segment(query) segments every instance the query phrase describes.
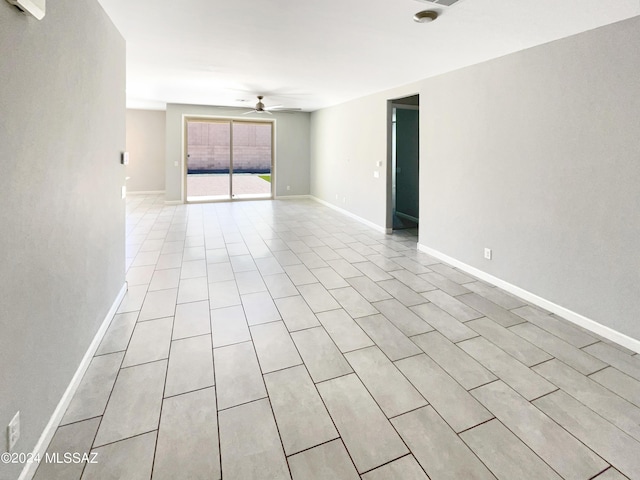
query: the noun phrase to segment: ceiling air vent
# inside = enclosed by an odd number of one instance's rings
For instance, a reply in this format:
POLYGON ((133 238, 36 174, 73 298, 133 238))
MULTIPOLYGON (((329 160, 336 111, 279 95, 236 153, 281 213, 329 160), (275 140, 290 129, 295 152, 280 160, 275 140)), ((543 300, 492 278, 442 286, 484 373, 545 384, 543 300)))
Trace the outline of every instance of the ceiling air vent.
POLYGON ((434 4, 447 7, 452 6, 457 3, 461 2, 463 0, 417 0, 424 3, 433 4, 434 4))

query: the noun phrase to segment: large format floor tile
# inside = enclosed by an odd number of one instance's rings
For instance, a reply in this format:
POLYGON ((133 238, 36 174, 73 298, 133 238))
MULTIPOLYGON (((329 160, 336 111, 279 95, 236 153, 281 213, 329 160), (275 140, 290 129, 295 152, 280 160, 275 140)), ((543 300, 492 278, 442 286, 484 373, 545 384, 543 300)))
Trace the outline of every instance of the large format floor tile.
POLYGON ((215 393, 213 387, 197 391, 164 400, 159 428, 153 474, 155 480, 183 478, 195 479, 199 478, 215 480, 221 478, 219 455, 217 416, 215 393))
POLYGON ((418 229, 405 229, 386 235, 309 199, 177 205, 165 205, 163 196, 143 195, 127 198, 126 274, 130 286, 78 387, 48 450, 98 453, 98 464, 42 464, 35 479, 233 479, 358 480, 519 479, 614 480, 640 477, 640 357, 631 351, 417 250, 418 229))
POLYGON ((267 395, 253 345, 251 341, 218 348, 214 349, 214 362, 218 404, 220 410, 266 397, 267 395))
POLYGON ((374 345, 373 342, 356 322, 343 310, 339 309, 321 313, 317 315, 317 317, 338 347, 343 353, 362 348, 374 345))
POLYGON ((536 406, 595 452, 612 463, 621 472, 631 479, 640 479, 640 443, 611 424, 575 399, 562 391, 558 391, 539 399, 534 402, 536 406))
POLYGON ((374 315, 374 316, 357 319, 358 324, 387 356, 393 361, 421 353, 421 350, 383 315, 374 315))
POLYGON ((463 479, 472 479, 493 480, 493 476, 482 463, 435 411, 432 407, 424 407, 395 418, 391 421, 431 480, 449 479, 454 480, 463 479))
POLYGON ((426 322, 411 310, 395 299, 390 299, 374 303, 373 306, 388 319, 403 333, 408 337, 432 331, 433 327, 426 322))
POLYGON ((102 340, 98 349, 95 355, 102 355, 126 350, 136 324, 138 312, 132 312, 128 313, 115 315, 105 335, 102 340))
POLYGON ((274 480, 289 479, 291 478, 274 418, 268 400, 264 399, 225 410, 219 413, 220 437, 220 443, 222 463, 222 475, 225 480, 241 480, 266 478, 274 480))
POLYGON ((282 321, 252 326, 250 329, 253 341, 261 368, 264 374, 301 364, 302 361, 288 331, 282 321))
POLYGON ((377 346, 350 352, 345 355, 355 372, 367 388, 387 417, 393 417, 426 405, 427 403, 417 390, 382 352, 377 346))
POLYGON ((211 326, 213 338, 213 346, 215 348, 242 342, 250 341, 251 337, 242 306, 233 306, 231 307, 216 309, 211 311, 211 326))
POLYGON ((472 394, 482 403, 508 428, 553 468, 566 479, 579 479, 590 478, 606 468, 607 464, 542 412, 505 384, 501 382, 495 382, 474 390, 472 394))
POLYGON ((640 409, 622 398, 616 395, 596 382, 574 370, 556 359, 533 368, 537 372, 588 407, 636 439, 640 441, 640 409))
POLYGON ((209 301, 200 301, 191 303, 181 304, 177 306, 175 316, 173 332, 173 338, 174 340, 207 334, 210 333, 210 322, 209 301))
MULTIPOLYGON (((54 456, 62 460, 70 453, 75 453, 83 456, 89 453, 100 422, 100 418, 95 418, 88 420, 79 422, 64 426, 58 428, 47 450, 45 455, 54 456)), ((53 462, 41 461, 33 480, 80 480, 84 467, 83 463, 63 462, 53 462)))
POLYGON ((115 479, 140 480, 148 480, 151 476, 157 432, 153 431, 148 433, 130 438, 94 449, 92 453, 97 453, 96 462, 87 464, 81 480, 110 480, 115 479))
POLYGON ((552 480, 560 480, 560 476, 556 473, 533 452, 503 425, 495 419, 462 433, 461 437, 497 478, 507 480, 511 479, 552 480))
POLYGON ((152 431, 158 428, 167 364, 166 359, 155 362, 122 369, 115 384, 93 446, 99 446, 114 442, 136 435, 152 431))
POLYGON ((355 375, 348 375, 319 384, 318 389, 344 441, 359 472, 365 472, 402 456, 408 453, 407 448, 373 399, 355 375))
POLYGON ((126 352, 122 366, 125 367, 146 363, 168 358, 169 354, 173 324, 173 317, 142 322, 137 323, 126 352))
POLYGON ((293 480, 306 480, 310 479, 319 480, 359 480, 360 478, 341 440, 337 439, 295 455, 289 457, 289 464, 292 474, 293 480))
POLYGON ((410 308, 419 316, 432 327, 438 331, 444 336, 454 343, 478 336, 478 333, 471 329, 466 325, 432 303, 427 303, 410 308))
POLYGON ((321 326, 313 328, 292 333, 291 335, 311 376, 316 383, 347 374, 353 372, 347 361, 326 332, 321 326))
POLYGON ((423 470, 412 455, 408 455, 371 471, 362 476, 362 480, 390 480, 394 479, 411 480, 428 480, 428 478, 423 470))
POLYGON ((414 337, 414 342, 430 357, 467 390, 471 389, 495 380, 496 376, 494 375, 464 351, 437 332, 431 332, 426 334, 414 337))
POLYGON ((301 295, 296 295, 283 298, 275 299, 276 305, 289 331, 291 332, 308 328, 319 326, 318 320, 304 300, 301 295))
POLYGON ((330 417, 314 385, 312 380, 304 366, 297 366, 265 375, 265 381, 286 454, 290 455, 337 438, 338 434, 330 417))
POLYGON ((91 362, 79 386, 66 411, 61 423, 63 425, 103 415, 125 353, 121 352, 94 357, 91 362))
POLYGON ((469 393, 430 358, 424 354, 397 361, 396 365, 406 377, 430 403, 438 413, 456 432, 460 432, 491 419, 493 415, 476 400, 469 393))
POLYGON ((168 397, 208 387, 214 385, 213 354, 210 334, 172 341, 164 395, 168 397))
POLYGON ((481 337, 479 337, 459 343, 459 347, 483 365, 494 374, 517 391, 527 399, 532 400, 553 391, 557 389, 557 386, 551 383, 544 378, 513 358, 495 345, 481 337))

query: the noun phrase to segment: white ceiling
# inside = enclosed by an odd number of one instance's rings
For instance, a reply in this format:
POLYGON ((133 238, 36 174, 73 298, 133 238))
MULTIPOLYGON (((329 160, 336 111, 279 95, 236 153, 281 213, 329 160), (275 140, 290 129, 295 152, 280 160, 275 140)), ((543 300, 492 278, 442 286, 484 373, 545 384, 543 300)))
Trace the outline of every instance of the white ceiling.
POLYGON ((463 0, 449 8, 413 0, 173 0, 98 0, 127 41, 127 101, 130 108, 164 108, 166 103, 181 103, 234 106, 253 106, 256 94, 264 94, 267 107, 277 104, 310 111, 456 69, 638 15, 640 11, 640 0, 463 0), (429 24, 416 24, 411 18, 416 11, 434 7, 442 12, 440 18, 429 24))

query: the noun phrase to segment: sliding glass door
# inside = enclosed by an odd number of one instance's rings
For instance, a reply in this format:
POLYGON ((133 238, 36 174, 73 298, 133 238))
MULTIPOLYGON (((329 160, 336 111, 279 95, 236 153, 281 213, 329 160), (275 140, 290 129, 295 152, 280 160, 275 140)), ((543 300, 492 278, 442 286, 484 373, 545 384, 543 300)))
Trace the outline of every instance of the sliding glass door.
POLYGON ((186 154, 187 176, 186 181, 187 201, 198 201, 223 200, 231 198, 231 153, 230 144, 231 127, 229 122, 205 121, 188 121, 186 125, 186 141, 187 149, 186 154))
POLYGON ((232 187, 233 193, 233 198, 270 198, 272 189, 272 123, 242 122, 234 121, 232 125, 233 129, 232 139, 233 165, 232 187))
POLYGON ((239 199, 273 198, 273 122, 267 122, 219 119, 188 118, 185 123, 186 167, 185 189, 187 202, 194 202, 239 199))

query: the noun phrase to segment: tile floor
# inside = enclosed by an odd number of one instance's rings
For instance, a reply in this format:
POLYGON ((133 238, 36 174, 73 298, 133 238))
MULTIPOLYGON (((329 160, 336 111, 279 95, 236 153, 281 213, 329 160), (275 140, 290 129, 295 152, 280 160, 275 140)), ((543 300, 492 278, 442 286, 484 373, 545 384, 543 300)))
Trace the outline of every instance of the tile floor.
POLYGON ((36 479, 290 479, 537 479, 604 479, 640 478, 640 360, 638 356, 416 250, 415 230, 386 236, 308 199, 164 207, 161 197, 149 196, 128 199, 127 260, 129 289, 49 448, 50 452, 96 452, 98 463, 85 465, 42 465, 36 479))

